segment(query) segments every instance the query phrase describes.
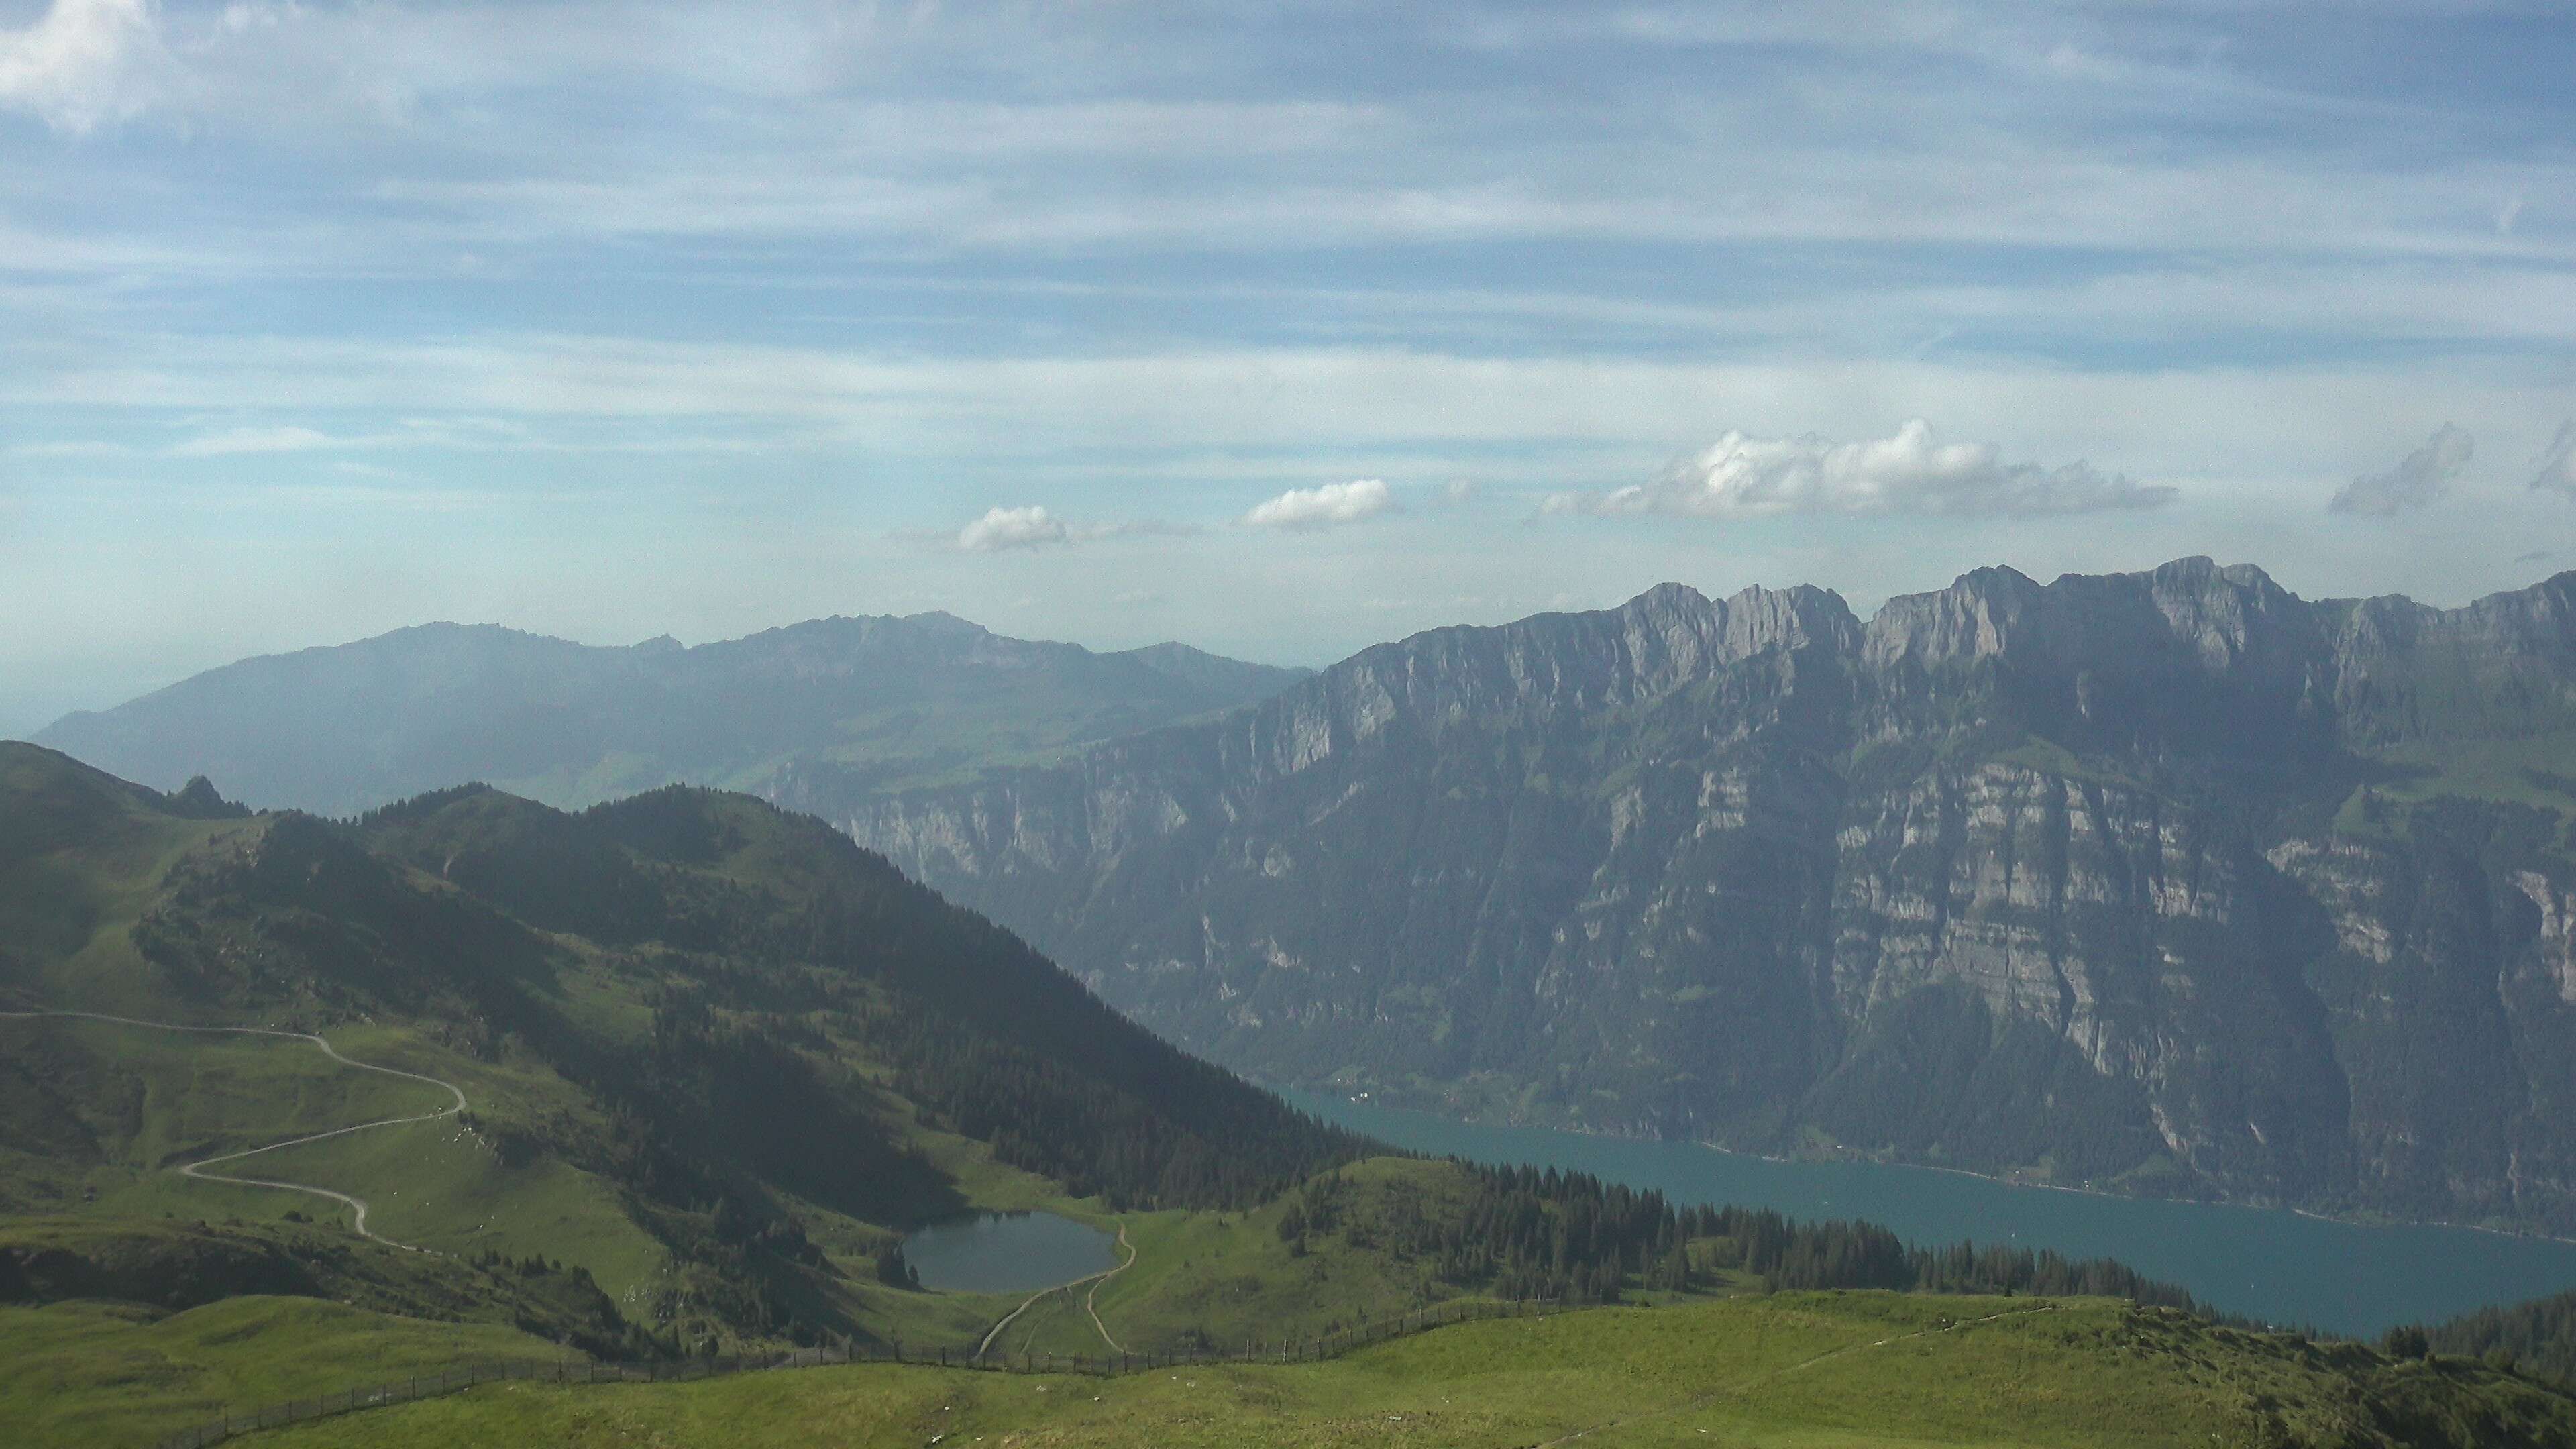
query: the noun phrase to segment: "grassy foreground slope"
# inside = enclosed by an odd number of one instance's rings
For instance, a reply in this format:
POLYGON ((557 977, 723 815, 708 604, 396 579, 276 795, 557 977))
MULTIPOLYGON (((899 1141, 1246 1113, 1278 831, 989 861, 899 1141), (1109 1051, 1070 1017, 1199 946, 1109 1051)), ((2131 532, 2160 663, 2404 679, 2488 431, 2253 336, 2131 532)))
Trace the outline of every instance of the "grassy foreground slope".
POLYGON ((1617 1309, 1452 1326, 1320 1364, 1207 1367, 1116 1378, 1038 1377, 875 1366, 750 1375, 698 1384, 561 1389, 517 1383, 285 1431, 251 1441, 275 1449, 447 1449, 532 1442, 586 1449, 647 1443, 661 1449, 775 1449, 989 1442, 1022 1446, 1163 1445, 1176 1446, 1521 1445, 1578 1440, 1585 1445, 1882 1446, 2454 1446, 2576 1444, 2576 1406, 2560 1394, 2472 1363, 2393 1363, 2366 1349, 2222 1330, 2179 1314, 2093 1300, 1963 1299, 1877 1293, 1785 1294, 1655 1309, 1617 1309))
POLYGON ((0 1442, 58 1449, 149 1444, 172 1431, 213 1418, 228 1406, 276 1402, 480 1362, 577 1357, 547 1340, 500 1324, 425 1321, 355 1308, 306 1296, 237 1296, 175 1314, 127 1302, 67 1301, 32 1307, 0 1305, 0 1442))

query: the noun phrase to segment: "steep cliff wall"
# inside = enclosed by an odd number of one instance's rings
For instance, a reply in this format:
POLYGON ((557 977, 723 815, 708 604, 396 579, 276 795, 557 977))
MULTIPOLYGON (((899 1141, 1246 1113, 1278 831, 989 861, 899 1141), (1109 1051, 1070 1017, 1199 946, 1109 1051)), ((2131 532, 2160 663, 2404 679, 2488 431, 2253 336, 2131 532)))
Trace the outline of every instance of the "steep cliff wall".
POLYGON ((1018 928, 1136 1017, 1234 1066, 1279 1079, 1341 1082, 1498 1115, 1784 1151, 1827 1146, 2130 1189, 2576 1227, 2576 961, 2568 854, 2545 770, 2531 799, 2455 797, 2423 751, 2549 741, 2576 721, 2575 575, 2448 613, 2393 600, 2305 604, 2254 569, 2187 560, 2144 574, 2035 582, 1991 569, 1857 620, 1836 596, 1805 589, 1713 600, 1667 585, 1614 610, 1436 632, 1370 650, 1234 715, 1109 743, 1059 767, 999 773, 971 787, 870 798, 790 773, 778 788, 950 894, 1018 928))

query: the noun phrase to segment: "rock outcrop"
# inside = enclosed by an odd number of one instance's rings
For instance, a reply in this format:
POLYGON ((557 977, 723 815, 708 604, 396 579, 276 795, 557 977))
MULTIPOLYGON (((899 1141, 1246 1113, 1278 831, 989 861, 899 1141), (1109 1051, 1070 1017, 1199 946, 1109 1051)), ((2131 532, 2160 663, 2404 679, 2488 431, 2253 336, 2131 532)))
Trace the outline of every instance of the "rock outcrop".
POLYGON ((1772 1150, 1848 1150, 2146 1191, 2576 1228, 2576 963, 2562 809, 2576 809, 2576 781, 2546 768, 2555 742, 2576 741, 2576 574, 2448 612, 2396 600, 2301 602, 2256 569, 2187 559, 2147 573, 2036 582, 2008 569, 1979 570, 1940 592, 1891 600, 1864 624, 1830 592, 1750 590, 1719 602, 1668 584, 1613 610, 1435 631, 1366 651, 1253 706, 953 788, 876 795, 789 770, 774 797, 825 816, 933 885, 1023 932, 1131 1015, 1224 1062, 1278 1081, 1339 1083, 1491 1115, 1772 1150))

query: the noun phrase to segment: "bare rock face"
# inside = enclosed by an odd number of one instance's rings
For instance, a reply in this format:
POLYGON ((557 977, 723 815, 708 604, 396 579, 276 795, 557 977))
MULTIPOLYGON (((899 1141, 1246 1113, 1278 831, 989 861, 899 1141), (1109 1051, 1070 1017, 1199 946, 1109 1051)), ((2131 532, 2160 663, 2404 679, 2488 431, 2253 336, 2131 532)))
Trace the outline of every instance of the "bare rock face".
POLYGON ((2142 1191, 2576 1228, 2576 882, 2558 807, 2576 808, 2576 762, 2562 774, 2445 776, 2445 752, 2529 760, 2576 733, 2576 574, 2446 613, 2398 600, 2301 602, 2256 569, 2187 559, 2146 573, 2038 582, 1993 568, 1858 619, 1829 592, 1751 590, 1720 602, 1668 584, 1613 610, 1435 632, 1372 649, 1234 714, 1099 745, 1056 767, 998 772, 966 787, 869 796, 789 773, 778 798, 818 812, 944 891, 1021 931, 1137 1018, 1233 1066, 1276 1080, 1343 1083, 1470 1112, 1775 1151, 1844 1150, 2142 1191))

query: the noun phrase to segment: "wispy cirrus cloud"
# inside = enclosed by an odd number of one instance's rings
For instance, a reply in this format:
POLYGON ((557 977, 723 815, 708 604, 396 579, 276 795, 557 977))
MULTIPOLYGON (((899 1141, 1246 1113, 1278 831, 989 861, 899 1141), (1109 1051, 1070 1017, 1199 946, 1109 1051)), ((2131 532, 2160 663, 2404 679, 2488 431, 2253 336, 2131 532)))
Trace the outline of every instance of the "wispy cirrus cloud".
POLYGON ((2561 422, 2552 440, 2536 461, 2536 471, 2529 484, 2531 489, 2556 492, 2576 499, 2576 418, 2561 422))
POLYGON ((2177 489, 2104 472, 2081 460, 2052 466, 2005 461, 1996 443, 1941 443, 1926 420, 1908 420, 1889 438, 1845 442, 1814 435, 1762 438, 1734 430, 1652 482, 1598 494, 1560 493, 1546 501, 1547 512, 1587 514, 1660 514, 1709 517, 1797 514, 1936 514, 1966 516, 2023 517, 2159 508, 2175 501, 2177 489))
POLYGON ((955 588, 941 606, 993 616, 1041 594, 1046 629, 1140 631, 1132 541, 1195 521, 1199 543, 1155 552, 1149 585, 1179 631, 1302 659, 1564 589, 1611 600, 1664 577, 1916 588, 2001 557, 2031 569, 2134 567, 2155 550, 2255 555, 2321 586, 2457 598, 2523 581, 2504 565, 2553 525, 2566 450, 2492 480, 2493 495, 2409 534, 2317 527, 2318 467, 2397 417, 2450 418, 2519 465, 2566 413, 2576 275, 2575 33, 2475 1, 2337 3, 2331 27, 2264 6, 2084 0, 1785 0, 1756 7, 1433 0, 1411 7, 728 4, 715 0, 0 0, 0 474, 56 546, 0 575, 0 676, 130 656, 177 660, 172 621, 272 610, 263 648, 390 617, 389 564, 419 576, 405 611, 518 615, 543 578, 607 638, 661 633, 692 588, 742 626, 849 603, 851 550, 876 548, 868 589, 955 588), (190 573, 295 558, 325 577, 360 536, 381 540, 334 597, 252 598, 190 573), (1513 528, 1560 490, 1560 509, 1758 520, 1758 528, 1513 528), (432 531, 348 490, 369 481, 489 499, 432 531), (170 553, 113 574, 150 520, 171 520, 170 553), (1308 498, 1320 481, 1376 479, 1388 506, 1308 498), (230 509, 217 539, 185 523, 217 497, 230 509), (1943 425, 1909 458, 1897 419, 1943 425), (297 489, 350 501, 324 516, 297 489))
POLYGON ((302 426, 280 426, 239 428, 189 439, 175 445, 168 450, 171 456, 183 458, 204 458, 238 455, 306 452, 335 446, 335 439, 319 430, 302 426))
POLYGON ((2474 454, 2474 439, 2466 429, 2447 423, 2436 430, 2425 443, 2388 469, 2357 476, 2334 496, 2327 506, 2333 512, 2384 518, 2429 507, 2449 491, 2474 454))

